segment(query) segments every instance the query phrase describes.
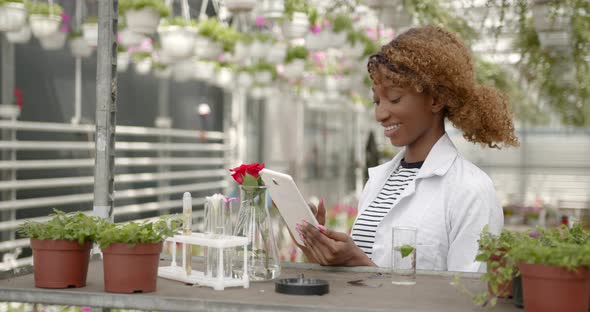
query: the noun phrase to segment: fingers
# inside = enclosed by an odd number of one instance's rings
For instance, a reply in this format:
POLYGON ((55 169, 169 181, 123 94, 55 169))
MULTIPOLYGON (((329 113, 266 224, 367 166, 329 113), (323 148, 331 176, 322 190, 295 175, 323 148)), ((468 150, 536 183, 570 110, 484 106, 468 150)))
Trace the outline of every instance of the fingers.
POLYGON ((317 220, 320 225, 325 225, 326 209, 325 211, 324 199, 322 198, 318 206, 317 213, 315 214, 317 220))
MULTIPOLYGON (((336 247, 333 240, 332 240, 322 233, 319 229, 314 227, 314 226, 309 224, 304 221, 306 224, 300 228, 303 236, 303 237, 310 241, 311 244, 322 252, 336 253, 336 247)), ((322 231, 327 231, 322 225, 322 231)))
POLYGON ((350 238, 350 236, 348 234, 340 232, 333 231, 328 229, 325 229, 325 231, 323 231, 324 235, 336 241, 345 242, 349 240, 350 238))

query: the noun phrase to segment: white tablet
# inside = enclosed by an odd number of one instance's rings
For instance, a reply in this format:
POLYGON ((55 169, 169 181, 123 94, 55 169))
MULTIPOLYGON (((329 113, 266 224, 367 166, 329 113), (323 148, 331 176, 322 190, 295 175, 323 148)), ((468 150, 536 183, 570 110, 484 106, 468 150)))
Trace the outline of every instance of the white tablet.
POLYGON ((294 181, 290 175, 270 170, 265 168, 259 173, 267 188, 273 201, 279 210, 281 215, 298 244, 305 245, 297 233, 296 225, 304 220, 313 225, 317 228, 319 225, 311 209, 308 205, 299 191, 294 181))

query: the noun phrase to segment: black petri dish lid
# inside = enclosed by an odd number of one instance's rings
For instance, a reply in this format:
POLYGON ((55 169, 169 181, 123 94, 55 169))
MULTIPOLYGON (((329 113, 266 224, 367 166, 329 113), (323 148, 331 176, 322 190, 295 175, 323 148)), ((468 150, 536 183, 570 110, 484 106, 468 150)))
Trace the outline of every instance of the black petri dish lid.
POLYGON ((309 278, 304 278, 302 274, 300 278, 290 278, 277 280, 275 283, 275 292, 284 294, 295 295, 323 295, 329 293, 329 283, 325 280, 309 278))

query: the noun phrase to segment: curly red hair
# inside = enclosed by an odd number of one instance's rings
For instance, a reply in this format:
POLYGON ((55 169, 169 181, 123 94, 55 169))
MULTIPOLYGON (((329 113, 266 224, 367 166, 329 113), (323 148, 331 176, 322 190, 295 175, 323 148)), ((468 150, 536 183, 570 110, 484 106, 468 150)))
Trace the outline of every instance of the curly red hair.
POLYGON ((383 46, 380 52, 370 57, 368 64, 368 71, 373 84, 380 84, 386 81, 402 88, 413 88, 420 92, 425 92, 430 95, 437 101, 444 103, 446 116, 456 127, 462 130, 465 138, 471 142, 484 144, 490 147, 518 146, 518 140, 515 134, 512 114, 507 97, 499 91, 491 87, 477 84, 471 53, 458 36, 435 25, 410 29, 399 35, 389 43, 383 46))

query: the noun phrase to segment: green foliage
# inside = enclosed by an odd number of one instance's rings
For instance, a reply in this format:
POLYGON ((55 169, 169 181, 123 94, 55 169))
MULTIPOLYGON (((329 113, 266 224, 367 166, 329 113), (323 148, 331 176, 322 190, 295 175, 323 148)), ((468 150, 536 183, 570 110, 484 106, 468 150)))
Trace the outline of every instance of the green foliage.
POLYGON ((26 2, 25 4, 29 14, 32 15, 60 16, 64 9, 59 5, 54 2, 51 6, 47 3, 43 2, 26 2))
POLYGON ((352 31, 353 29, 353 22, 349 15, 345 14, 339 14, 332 18, 332 29, 334 32, 339 33, 345 31, 352 31))
POLYGON ((13 3, 23 3, 23 0, 0 0, 0 5, 1 5, 12 2, 13 3))
POLYGON ((134 61, 138 61, 142 60, 146 58, 150 58, 152 53, 144 51, 140 51, 138 52, 134 52, 132 55, 132 57, 134 61))
POLYGON ((290 47, 287 51, 285 62, 289 63, 296 59, 300 59, 304 60, 307 59, 308 54, 308 50, 303 46, 297 46, 293 47, 290 47))
MULTIPOLYGON (((295 12, 299 12, 307 14, 310 18, 312 14, 316 20, 319 16, 316 10, 311 6, 307 0, 285 0, 284 5, 285 9, 284 11, 285 15, 289 20, 293 20, 293 15, 295 12)), ((311 18, 310 21, 311 24, 311 18)))
POLYGON ((197 27, 198 23, 196 20, 188 20, 182 17, 173 17, 171 18, 167 18, 162 20, 161 23, 162 26, 180 26, 197 27))
POLYGON ((72 30, 69 34, 68 37, 70 40, 73 39, 82 37, 83 35, 82 31, 78 29, 74 29, 76 30, 72 30))
POLYGON ((406 245, 401 246, 400 251, 402 258, 404 258, 408 256, 414 251, 414 247, 411 246, 406 244, 406 245))
POLYGON ((93 16, 89 17, 84 20, 84 24, 97 24, 98 22, 98 18, 96 16, 93 16))
POLYGON ((182 225, 182 219, 180 215, 174 215, 167 217, 161 217, 155 221, 132 222, 116 224, 103 219, 101 219, 97 226, 98 231, 96 239, 101 248, 106 248, 112 243, 125 243, 131 245, 135 245, 141 243, 158 243, 173 235, 179 230, 182 225))
POLYGON ((209 19, 205 19, 200 21, 199 26, 199 34, 202 36, 207 37, 214 41, 222 43, 225 52, 229 52, 234 50, 237 41, 243 38, 243 35, 233 28, 231 28, 218 22, 216 19, 211 18, 209 19))
POLYGON ((160 15, 160 17, 166 17, 170 14, 169 9, 165 4, 163 0, 119 0, 119 14, 123 15, 129 10, 139 10, 147 7, 151 7, 155 9, 160 15))
POLYGON ((81 245, 88 241, 93 241, 96 236, 98 218, 94 217, 90 217, 81 212, 67 213, 54 209, 54 213, 49 216, 53 217, 49 221, 41 222, 27 221, 19 227, 18 232, 25 237, 43 240, 49 239, 52 240, 65 240, 76 241, 81 245))

